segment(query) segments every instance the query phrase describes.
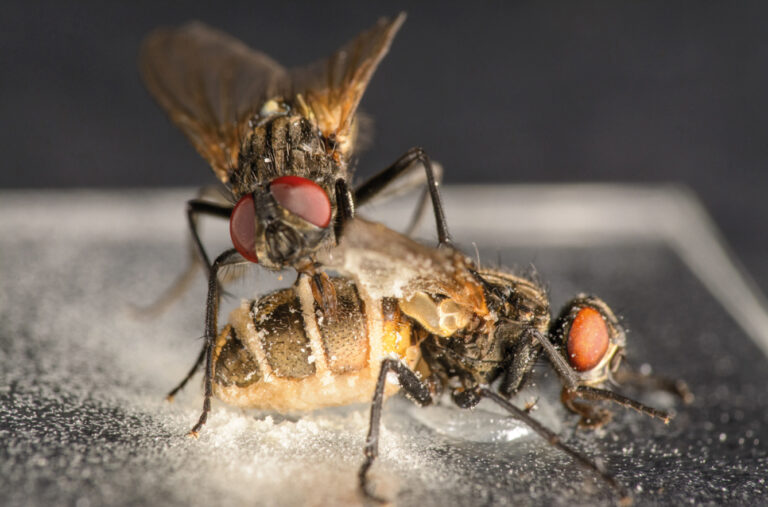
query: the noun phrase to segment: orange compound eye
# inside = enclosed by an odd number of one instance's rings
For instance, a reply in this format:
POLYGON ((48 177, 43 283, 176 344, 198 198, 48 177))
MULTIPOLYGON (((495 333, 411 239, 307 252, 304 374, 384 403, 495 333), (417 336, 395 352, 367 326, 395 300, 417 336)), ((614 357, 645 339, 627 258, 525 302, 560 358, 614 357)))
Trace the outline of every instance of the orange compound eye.
POLYGON ((269 189, 277 202, 284 208, 316 226, 322 228, 329 226, 332 213, 330 200, 324 189, 312 180, 297 176, 285 176, 274 179, 270 184, 269 189))
POLYGON ((607 350, 610 341, 608 329, 600 313, 593 308, 585 307, 580 310, 573 321, 568 335, 567 344, 568 361, 574 369, 581 372, 590 370, 597 366, 603 358, 607 350))
POLYGON ((252 194, 246 194, 238 201, 233 210, 230 219, 230 234, 233 244, 239 253, 246 259, 251 262, 258 263, 258 258, 255 251, 256 245, 256 221, 254 200, 252 194))

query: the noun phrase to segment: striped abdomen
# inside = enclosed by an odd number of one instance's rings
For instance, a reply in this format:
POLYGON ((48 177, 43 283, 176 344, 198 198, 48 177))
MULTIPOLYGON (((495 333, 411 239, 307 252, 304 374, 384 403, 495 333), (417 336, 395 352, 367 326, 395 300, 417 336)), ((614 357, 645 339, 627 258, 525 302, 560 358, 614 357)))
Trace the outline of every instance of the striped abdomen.
MULTIPOLYGON (((271 293, 257 300, 245 303, 231 313, 229 324, 220 332, 214 352, 214 387, 216 395, 225 402, 238 406, 287 411, 309 410, 329 406, 370 401, 381 361, 386 357, 396 356, 405 360, 413 368, 419 359, 418 344, 411 336, 411 321, 401 314, 394 299, 369 300, 360 295, 352 282, 341 278, 331 279, 336 290, 337 310, 333 318, 326 318, 315 301, 306 276, 295 287, 271 293)), ((397 386, 390 386, 387 393, 396 392, 397 386)))

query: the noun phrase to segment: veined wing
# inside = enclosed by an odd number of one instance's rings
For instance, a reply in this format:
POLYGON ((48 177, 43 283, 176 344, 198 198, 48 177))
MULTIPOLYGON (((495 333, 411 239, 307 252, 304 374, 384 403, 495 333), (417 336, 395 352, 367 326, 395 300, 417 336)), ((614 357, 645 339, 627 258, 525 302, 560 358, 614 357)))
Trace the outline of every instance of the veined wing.
POLYGON ((251 49, 233 37, 198 22, 191 22, 179 28, 161 28, 150 34, 143 43, 140 55, 140 69, 148 89, 174 122, 190 140, 197 150, 209 163, 219 179, 226 183, 236 165, 240 144, 249 120, 265 101, 286 92, 289 87, 288 73, 282 66, 263 53, 251 49))
POLYGON ((299 94, 304 98, 314 117, 317 126, 325 138, 334 141, 336 151, 343 157, 351 151, 354 143, 354 118, 362 96, 376 68, 387 52, 394 37, 405 19, 405 13, 401 13, 393 19, 382 18, 374 26, 360 34, 329 57, 306 67, 290 71, 294 95, 299 94))

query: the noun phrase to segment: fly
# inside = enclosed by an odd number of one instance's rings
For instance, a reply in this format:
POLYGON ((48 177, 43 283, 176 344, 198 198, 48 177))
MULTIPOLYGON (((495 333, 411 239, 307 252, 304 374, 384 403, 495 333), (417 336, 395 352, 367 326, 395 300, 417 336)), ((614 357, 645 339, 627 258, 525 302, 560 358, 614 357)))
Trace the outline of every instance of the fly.
MULTIPOLYGON (((396 179, 420 165, 425 169, 428 192, 423 193, 421 211, 427 195, 431 197, 441 244, 449 241, 434 169, 424 151, 416 147, 352 192, 348 186, 353 169, 350 161, 358 141, 357 109, 366 87, 406 17, 403 13, 392 19, 382 19, 326 59, 289 71, 265 54, 252 49, 231 36, 197 22, 170 29, 158 29, 147 37, 140 52, 140 69, 148 90, 208 163, 226 191, 224 201, 207 198, 191 199, 187 204, 187 215, 195 252, 208 269, 210 278, 216 278, 219 265, 238 256, 274 271, 290 267, 311 275, 316 275, 315 253, 336 243, 346 218, 354 215, 354 207, 366 203, 396 179), (222 262, 212 262, 200 239, 197 221, 201 214, 228 219, 233 248, 216 257, 222 262)), ((323 272, 315 282, 331 289, 323 272)), ((332 294, 327 294, 325 304, 333 307, 332 294)))

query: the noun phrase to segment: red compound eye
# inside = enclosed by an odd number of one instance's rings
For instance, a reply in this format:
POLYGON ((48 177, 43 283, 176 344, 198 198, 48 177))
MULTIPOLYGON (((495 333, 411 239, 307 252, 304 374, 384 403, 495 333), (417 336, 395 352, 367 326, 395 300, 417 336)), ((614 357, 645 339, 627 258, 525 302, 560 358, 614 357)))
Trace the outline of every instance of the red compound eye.
POLYGON ((329 225, 331 217, 331 205, 327 194, 319 185, 308 179, 297 176, 283 176, 272 181, 269 188, 273 196, 279 205, 316 226, 324 228, 329 225))
POLYGON ((233 210, 230 219, 230 235, 234 246, 241 255, 246 259, 257 264, 258 260, 255 250, 256 240, 255 236, 256 232, 256 222, 254 201, 252 194, 247 194, 238 201, 233 210))
POLYGON ((567 341, 567 350, 569 363, 576 371, 589 371, 599 364, 606 352, 610 341, 608 329, 600 313, 593 308, 585 307, 580 310, 572 322, 567 341))

